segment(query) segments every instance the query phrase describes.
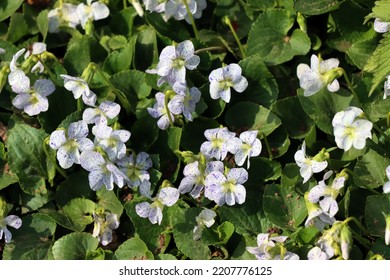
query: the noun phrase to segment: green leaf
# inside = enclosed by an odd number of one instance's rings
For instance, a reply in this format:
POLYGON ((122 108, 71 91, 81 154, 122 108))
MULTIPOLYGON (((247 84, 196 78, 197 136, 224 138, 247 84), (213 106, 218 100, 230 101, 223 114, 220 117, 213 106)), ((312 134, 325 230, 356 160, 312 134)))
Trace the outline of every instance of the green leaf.
POLYGON ((87 172, 75 172, 70 174, 68 178, 57 187, 57 190, 55 195, 55 199, 58 206, 61 207, 65 206, 68 202, 75 198, 83 198, 93 200, 95 197, 95 192, 92 191, 89 185, 87 172))
POLYGON ((249 253, 246 249, 248 247, 256 247, 258 246, 256 240, 247 236, 240 236, 240 240, 231 257, 232 260, 244 260, 246 261, 251 260, 255 260, 256 258, 253 254, 249 253))
POLYGON ((298 97, 303 109, 321 130, 328 134, 333 135, 333 130, 332 121, 334 116, 337 112, 345 110, 349 106, 355 106, 355 101, 354 96, 345 90, 341 89, 337 93, 330 92, 325 88, 315 94, 307 97, 303 96, 303 90, 299 89, 298 92, 298 97))
POLYGON ((377 236, 384 237, 386 226, 385 218, 383 213, 387 215, 390 214, 390 195, 388 194, 386 195, 375 195, 367 197, 365 208, 365 222, 368 230, 372 235, 377 236))
POLYGON ((196 225, 195 217, 200 213, 200 209, 195 208, 183 209, 176 207, 178 208, 172 216, 173 228, 173 236, 176 243, 177 247, 182 253, 188 257, 193 260, 203 260, 210 259, 211 255, 208 246, 202 243, 201 240, 193 240, 193 230, 196 225))
POLYGON ((212 119, 198 118, 193 121, 188 123, 184 126, 181 141, 181 145, 184 150, 189 150, 195 153, 199 153, 201 144, 205 141, 203 134, 206 129, 216 128, 219 126, 218 122, 212 119))
POLYGON ((264 194, 263 199, 263 203, 264 211, 271 222, 277 226, 281 228, 292 230, 296 229, 303 221, 307 215, 307 210, 305 204, 304 198, 295 192, 294 186, 284 186, 273 184, 271 185, 267 185, 264 194))
POLYGON ((46 193, 46 187, 45 180, 48 176, 46 164, 47 159, 43 147, 43 142, 47 135, 43 130, 34 128, 24 124, 16 124, 13 128, 9 130, 7 145, 9 160, 9 165, 12 172, 16 174, 19 179, 20 185, 24 192, 33 195, 46 193))
POLYGON ((134 52, 134 48, 130 45, 128 45, 128 46, 120 50, 113 51, 113 52, 109 54, 104 62, 103 66, 103 70, 110 74, 112 74, 120 72, 129 69, 131 65, 134 52))
POLYGON ((310 49, 310 40, 306 33, 299 29, 295 29, 290 35, 288 33, 295 21, 295 16, 286 10, 278 9, 273 10, 268 10, 261 14, 251 28, 248 39, 247 52, 247 56, 258 55, 263 58, 265 62, 272 65, 276 65, 291 60, 296 55, 305 55, 310 49))
POLYGON ((148 23, 155 28, 158 33, 164 36, 168 37, 177 42, 180 42, 186 40, 191 37, 188 31, 185 26, 184 24, 179 21, 174 20, 164 21, 162 17, 157 13, 147 13, 149 12, 145 13, 145 18, 147 22, 148 23))
POLYGON ((96 192, 96 193, 98 200, 97 206, 110 211, 111 212, 118 215, 118 218, 122 215, 123 211, 123 207, 121 203, 118 198, 113 191, 109 191, 105 188, 103 188, 96 192))
POLYGON ((383 21, 388 22, 390 22, 390 12, 389 14, 390 6, 390 1, 388 0, 377 0, 379 1, 375 1, 375 5, 372 9, 372 13, 368 16, 375 18, 379 18, 383 21))
POLYGON ((148 150, 151 145, 158 139, 159 133, 159 129, 157 125, 157 120, 149 115, 145 115, 145 116, 135 121, 130 131, 132 134, 130 139, 135 150, 142 151, 148 150), (149 129, 145 129, 146 126, 149 129))
POLYGON ((273 104, 272 111, 280 117, 283 125, 286 129, 290 137, 298 139, 304 138, 310 131, 313 126, 313 122, 306 114, 303 110, 301 105, 297 96, 282 99, 273 104))
POLYGON ((355 184, 361 187, 364 187, 368 189, 374 189, 384 185, 387 180, 386 173, 386 167, 390 165, 390 159, 379 154, 373 150, 370 149, 368 152, 358 159, 354 169, 354 173, 359 175, 357 176, 353 176, 355 184))
POLYGON ((211 229, 206 229, 206 228, 203 230, 201 239, 202 243, 206 244, 207 245, 225 245, 229 240, 233 234, 235 229, 234 225, 231 223, 227 221, 224 222, 218 226, 215 232, 211 229))
POLYGON ((250 158, 250 167, 248 170, 249 176, 248 181, 244 184, 248 188, 255 188, 258 184, 273 180, 277 180, 281 175, 282 168, 280 163, 277 161, 270 161, 269 159, 261 157, 250 158))
POLYGON ((360 41, 352 45, 350 49, 346 53, 348 56, 359 69, 363 69, 372 55, 377 45, 377 44, 376 40, 370 40, 372 39, 368 40, 360 41))
POLYGON ((147 69, 152 65, 158 61, 158 54, 157 43, 156 32, 154 28, 148 26, 140 30, 137 34, 137 40, 135 45, 135 49, 134 64, 136 69, 143 71, 147 69))
POLYGON ((1 1, 0 6, 0 22, 1 22, 9 17, 15 13, 20 7, 24 1, 25 0, 14 0, 10 1, 1 1))
POLYGON ((18 179, 15 174, 11 173, 5 166, 6 165, 0 165, 0 190, 1 190, 9 186, 10 185, 15 183, 18 182, 18 179))
POLYGON ((230 107, 225 116, 225 120, 230 129, 234 131, 259 130, 259 136, 263 135, 268 135, 278 127, 280 126, 281 122, 279 118, 274 114, 266 108, 260 105, 250 102, 240 102, 230 107))
POLYGON ((54 194, 50 191, 46 192, 48 193, 42 194, 38 194, 34 196, 28 195, 30 194, 22 193, 21 196, 22 207, 21 209, 23 214, 37 210, 47 203, 48 203, 48 201, 52 199, 53 195, 54 194))
POLYGON ((368 60, 366 66, 365 64, 364 70, 368 72, 373 73, 373 77, 372 82, 373 84, 369 93, 370 96, 375 89, 386 77, 390 72, 390 65, 386 61, 390 59, 390 33, 385 33, 382 40, 368 60))
POLYGON ((177 260, 177 259, 174 255, 168 254, 161 254, 157 255, 155 259, 158 260, 177 260))
POLYGON ((269 71, 266 66, 262 57, 258 55, 254 55, 238 62, 242 69, 242 74, 248 81, 248 86, 244 93, 241 96, 249 100, 262 105, 268 107, 277 100, 279 91, 277 83, 274 77, 269 71))
POLYGON ((21 13, 13 13, 11 17, 8 29, 7 36, 7 40, 13 43, 16 42, 28 33, 28 27, 25 19, 23 14, 21 13))
POLYGON ((134 20, 138 15, 134 7, 130 7, 122 10, 118 13, 114 14, 112 17, 112 19, 109 24, 111 29, 113 33, 117 34, 121 34, 127 36, 131 36, 133 33, 133 26, 134 20))
POLYGON ((135 111, 136 106, 138 98, 138 90, 142 96, 150 94, 151 88, 145 83, 145 74, 142 73, 136 70, 126 70, 118 73, 112 76, 111 76, 110 80, 114 86, 118 89, 123 92, 133 111, 135 111))
POLYGON ((93 219, 92 215, 96 207, 96 203, 88 199, 80 198, 74 198, 67 203, 63 208, 63 212, 70 221, 75 225, 76 225, 79 230, 77 231, 83 231, 87 225, 92 223, 93 219))
POLYGON ((296 11, 307 15, 318 15, 326 13, 333 10, 337 9, 339 6, 344 0, 295 0, 294 3, 294 7, 296 11))
POLYGON ((48 10, 42 10, 38 15, 36 19, 38 28, 43 37, 43 41, 47 40, 46 39, 47 33, 48 33, 49 25, 48 10))
POLYGON ((144 242, 138 237, 134 237, 130 239, 121 244, 115 252, 115 256, 116 256, 118 260, 137 260, 154 259, 153 253, 149 251, 148 248, 144 242))
POLYGON ((4 260, 43 260, 51 258, 51 253, 52 241, 50 236, 54 235, 56 228, 56 224, 47 214, 37 213, 32 215, 28 215, 22 218, 22 226, 17 230, 11 229, 12 235, 12 242, 4 247, 3 257, 4 260))
POLYGON ((53 255, 56 260, 81 260, 86 259, 87 254, 92 251, 96 251, 99 241, 90 234, 82 232, 71 233, 66 235, 55 242, 52 249, 53 255))

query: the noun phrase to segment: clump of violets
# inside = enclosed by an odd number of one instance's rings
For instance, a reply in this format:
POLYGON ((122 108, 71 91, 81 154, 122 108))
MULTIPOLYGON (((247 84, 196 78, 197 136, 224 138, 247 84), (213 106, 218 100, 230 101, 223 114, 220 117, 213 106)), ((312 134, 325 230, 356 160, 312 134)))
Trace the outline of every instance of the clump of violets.
POLYGON ((216 69, 211 72, 209 76, 210 88, 210 94, 212 99, 218 99, 220 98, 227 103, 229 103, 231 98, 231 88, 240 93, 244 91, 248 87, 248 82, 246 78, 242 76, 242 68, 237 64, 233 63, 228 65, 221 68, 216 69))
POLYGON ((186 83, 186 69, 190 70, 194 70, 198 65, 200 61, 200 57, 194 54, 194 47, 193 43, 189 40, 185 40, 176 46, 168 46, 164 48, 161 52, 159 57, 159 61, 155 69, 147 70, 148 73, 152 74, 156 74, 160 76, 160 78, 157 83, 158 87, 159 86, 166 82, 172 86, 176 83, 186 83))
POLYGON ((197 225, 194 227, 193 232, 193 239, 195 240, 199 240, 201 236, 202 232, 205 227, 210 228, 215 222, 216 213, 212 210, 208 209, 203 209, 200 213, 196 218, 197 225))
POLYGON ((257 243, 258 247, 246 247, 246 250, 250 253, 255 255, 258 260, 299 260, 299 256, 297 254, 287 251, 283 244, 288 237, 286 236, 270 236, 270 234, 261 233, 257 237, 257 243))
POLYGON ((318 155, 313 158, 307 156, 306 153, 306 145, 305 141, 304 141, 300 150, 299 150, 294 154, 294 158, 296 163, 300 168, 300 174, 303 179, 303 183, 305 183, 311 178, 314 173, 318 173, 324 170, 328 165, 327 161, 321 159, 325 159, 329 156, 327 154, 323 152, 318 154, 318 155))
POLYGON ((340 86, 336 78, 342 75, 342 73, 338 67, 339 63, 338 59, 334 58, 323 60, 315 55, 311 55, 311 66, 302 63, 298 65, 297 70, 297 76, 299 80, 301 89, 304 89, 304 96, 310 96, 316 93, 326 86, 330 92, 337 92, 340 86))
POLYGON ((115 214, 105 211, 97 211, 93 213, 94 224, 93 233, 92 235, 97 238, 102 245, 105 246, 112 242, 112 232, 119 227, 119 222, 117 214, 115 214))
POLYGON ((95 147, 93 143, 88 137, 89 131, 87 123, 83 121, 78 121, 70 124, 67 130, 63 129, 59 129, 51 133, 50 138, 49 144, 52 149, 57 150, 57 159, 61 167, 65 169, 69 168, 75 164, 80 164, 80 157, 82 152, 86 150, 91 150, 95 147))
POLYGON ((163 216, 163 210, 164 206, 168 206, 168 207, 172 206, 176 203, 179 198, 180 193, 179 193, 178 189, 171 187, 162 187, 159 191, 155 198, 148 197, 154 201, 151 203, 147 202, 143 202, 136 205, 135 209, 137 214, 138 215, 143 218, 148 218, 152 224, 161 224, 163 216))
POLYGON ((16 229, 19 229, 22 225, 22 221, 18 216, 14 215, 8 215, 10 216, 6 216, 4 219, 0 219, 0 240, 4 237, 5 243, 10 243, 12 238, 12 233, 8 230, 7 226, 12 227, 16 229))
POLYGON ((356 149, 362 149, 365 147, 367 138, 372 138, 371 130, 374 124, 368 120, 360 118, 363 114, 363 111, 359 108, 351 106, 344 111, 336 113, 332 121, 333 130, 337 146, 347 152, 352 146, 356 149))

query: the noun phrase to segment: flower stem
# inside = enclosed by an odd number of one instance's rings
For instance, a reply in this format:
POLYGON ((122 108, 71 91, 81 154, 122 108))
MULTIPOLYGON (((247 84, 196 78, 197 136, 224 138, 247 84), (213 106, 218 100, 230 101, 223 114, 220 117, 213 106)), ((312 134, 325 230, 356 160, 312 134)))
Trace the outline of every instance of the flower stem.
POLYGON ((40 57, 38 60, 44 67, 44 68, 47 72, 50 77, 50 78, 53 82, 54 83, 58 86, 63 86, 59 84, 58 84, 57 80, 54 74, 47 65, 40 57))
POLYGON ((265 134, 263 132, 262 134, 266 147, 269 157, 269 160, 272 160, 273 158, 273 156, 271 148, 267 138, 265 134))
POLYGON ((363 226, 358 219, 352 216, 350 217, 349 217, 341 223, 345 224, 350 223, 348 222, 353 221, 365 235, 369 236, 371 235, 363 226))
POLYGON ((241 55, 243 59, 246 57, 246 54, 244 49, 241 43, 235 30, 232 25, 230 20, 228 16, 225 16, 223 20, 224 20, 225 24, 227 24, 233 35, 239 48, 241 55))
POLYGON ((170 123, 171 127, 172 125, 173 127, 174 123, 172 119, 171 113, 168 107, 169 97, 171 93, 171 90, 167 90, 165 93, 164 99, 164 103, 165 109, 167 113, 168 119, 170 123))
MULTIPOLYGON (((351 170, 347 168, 342 169, 348 174, 352 176, 352 177, 356 177, 357 175, 351 170)), ((374 190, 374 189, 367 188, 365 189, 376 195, 380 194, 380 193, 374 190)))
POLYGON ((354 89, 352 84, 347 74, 343 68, 339 68, 341 69, 345 80, 346 80, 348 87, 352 93, 357 99, 359 102, 359 98, 355 90, 354 89))
POLYGON ((369 249, 371 248, 371 243, 367 240, 363 238, 357 233, 354 230, 350 229, 349 229, 351 232, 354 239, 355 239, 362 245, 366 248, 369 249))
POLYGON ((202 52, 211 51, 224 51, 225 49, 224 47, 218 46, 214 46, 212 47, 208 47, 199 49, 194 52, 194 54, 198 54, 202 52))
POLYGON ((184 3, 186 8, 187 14, 191 23, 194 33, 196 39, 199 40, 199 33, 197 28, 195 22, 194 18, 190 10, 187 0, 183 0, 184 3))
POLYGON ((47 157, 54 166, 58 173, 59 172, 66 180, 68 177, 64 171, 59 167, 57 163, 51 156, 47 148, 48 143, 49 141, 49 137, 48 137, 44 140, 43 145, 43 149, 47 157))
POLYGON ((385 138, 385 139, 390 145, 390 138, 378 125, 373 122, 372 121, 374 129, 381 135, 385 138))

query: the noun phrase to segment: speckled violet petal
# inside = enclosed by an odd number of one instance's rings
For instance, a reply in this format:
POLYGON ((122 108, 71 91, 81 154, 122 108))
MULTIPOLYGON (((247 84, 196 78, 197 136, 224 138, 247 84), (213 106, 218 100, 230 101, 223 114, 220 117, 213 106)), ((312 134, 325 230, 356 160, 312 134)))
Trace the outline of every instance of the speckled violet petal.
POLYGON ((147 218, 149 215, 151 209, 150 205, 151 204, 147 202, 143 202, 136 205, 135 208, 137 215, 143 218, 147 218))
POLYGON ((4 219, 7 225, 12 227, 16 229, 19 229, 21 227, 22 223, 22 221, 18 216, 14 215, 10 215, 8 216, 4 219))
POLYGON ((82 153, 80 158, 81 166, 88 171, 91 171, 96 168, 106 163, 103 157, 100 153, 93 151, 87 150, 82 153))
POLYGON ((157 196, 161 203, 169 207, 175 204, 179 198, 179 196, 180 194, 178 189, 171 187, 161 188, 157 196))

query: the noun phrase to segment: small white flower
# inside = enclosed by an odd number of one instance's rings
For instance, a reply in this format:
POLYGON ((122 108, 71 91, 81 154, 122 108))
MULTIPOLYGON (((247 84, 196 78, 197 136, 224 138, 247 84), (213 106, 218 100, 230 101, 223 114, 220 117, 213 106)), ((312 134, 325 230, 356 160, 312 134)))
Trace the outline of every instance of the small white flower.
MULTIPOLYGON (((173 17, 177 20, 182 20, 186 18, 187 16, 187 10, 185 5, 183 1, 179 0, 168 0, 165 5, 165 14, 168 18, 173 17)), ((188 7, 191 14, 195 14, 195 13, 197 9, 197 4, 195 0, 187 0, 188 7)))
POLYGON ((209 129, 205 130, 204 134, 208 141, 206 141, 201 145, 200 150, 208 159, 213 158, 220 160, 224 160, 230 150, 232 152, 237 151, 237 147, 239 147, 241 143, 239 139, 235 137, 235 133, 231 132, 225 127, 221 128, 209 129))
POLYGON ((114 182, 121 189, 125 184, 128 179, 126 175, 116 166, 112 162, 105 160, 101 154, 97 152, 91 150, 87 150, 82 152, 80 159, 80 163, 82 167, 86 170, 90 172, 88 176, 90 188, 95 191, 101 189, 104 185, 107 190, 113 190, 114 186, 114 182))
POLYGON ((311 64, 310 68, 307 64, 299 64, 297 68, 297 76, 300 81, 300 86, 304 91, 304 96, 310 96, 321 90, 323 87, 327 86, 327 89, 331 92, 337 92, 339 89, 339 83, 336 79, 329 81, 325 74, 329 73, 333 69, 337 68, 339 64, 339 60, 334 58, 329 59, 320 61, 316 55, 311 55, 311 64))
POLYGON ((151 159, 149 155, 145 152, 141 152, 136 156, 132 154, 121 159, 116 161, 116 163, 123 173, 127 175, 128 179, 127 184, 130 187, 138 187, 144 182, 150 180, 150 175, 147 170, 151 168, 153 164, 151 159))
MULTIPOLYGON (((37 55, 41 54, 45 52, 47 47, 45 43, 36 42, 32 44, 31 49, 26 52, 24 56, 25 59, 29 57, 31 55, 37 55)), ((33 67, 31 70, 31 72, 35 72, 38 68, 38 72, 41 73, 44 71, 44 67, 42 63, 39 60, 33 67)))
POLYGON ((390 97, 390 74, 388 77, 387 75, 387 79, 384 83, 384 94, 383 99, 386 99, 389 95, 390 97))
POLYGON ((10 215, 1 220, 0 221, 0 241, 3 237, 3 233, 4 235, 5 241, 6 243, 10 243, 12 238, 12 234, 7 228, 7 226, 14 227, 12 228, 18 229, 21 227, 22 223, 22 221, 18 216, 14 215, 10 215))
POLYGON ((174 83, 173 89, 177 94, 169 101, 168 106, 170 112, 177 115, 183 113, 184 117, 189 121, 193 120, 192 112, 193 114, 195 112, 196 104, 200 101, 201 93, 198 88, 194 87, 188 90, 185 84, 174 83))
MULTIPOLYGON (((288 236, 277 236, 271 237, 267 234, 262 233, 257 236, 257 241, 258 247, 246 247, 246 250, 250 253, 255 255, 257 259, 262 260, 278 260, 282 259, 281 255, 270 251, 279 243, 284 243, 288 236)), ((291 252, 286 251, 283 258, 285 260, 299 260, 299 256, 291 252)))
POLYGON ((66 131, 63 129, 57 130, 51 133, 50 140, 49 144, 52 149, 57 150, 57 159, 61 167, 65 169, 70 168, 74 164, 80 164, 80 154, 85 150, 92 150, 94 146, 93 142, 87 138, 89 132, 87 124, 83 121, 80 121, 71 123, 66 131))
POLYGON ((108 212, 101 213, 97 213, 93 212, 94 223, 93 236, 97 238, 102 245, 105 246, 110 243, 112 242, 112 231, 118 228, 119 226, 119 222, 117 214, 110 213, 108 212))
POLYGON ((130 139, 131 133, 126 130, 114 130, 110 127, 103 123, 98 124, 100 125, 95 125, 92 129, 92 133, 96 136, 94 141, 96 145, 102 148, 106 152, 108 157, 111 161, 115 161, 116 159, 120 159, 124 157, 126 153, 126 147, 125 143, 130 139))
POLYGON ((385 22, 381 20, 378 18, 377 17, 374 21, 374 30, 379 33, 385 33, 389 30, 390 24, 389 22, 385 22))
POLYGON ((215 222, 216 213, 212 210, 208 209, 205 209, 200 212, 200 213, 196 218, 197 225, 194 227, 193 232, 193 239, 195 240, 199 240, 201 236, 202 230, 203 232, 204 227, 210 228, 215 222))
POLYGON ((305 223, 305 227, 314 226, 319 230, 321 231, 328 225, 333 225, 336 221, 337 220, 333 217, 329 217, 329 215, 323 211, 320 206, 315 203, 310 202, 308 198, 308 192, 306 192, 304 198, 305 196, 305 201, 308 212, 308 216, 305 223))
MULTIPOLYGON (((385 230, 385 237, 384 235, 385 243, 386 245, 390 245, 390 214, 386 214, 382 212, 384 216, 385 220, 385 225, 386 223, 385 230)), ((0 238, 1 240, 1 236, 0 238)))
POLYGON ((155 223, 161 224, 163 216, 162 212, 165 205, 169 207, 175 204, 179 198, 180 193, 179 193, 178 189, 171 187, 166 187, 161 189, 160 189, 156 197, 152 199, 155 201, 151 204, 148 202, 144 202, 137 204, 135 208, 137 215, 143 218, 148 218, 152 224, 157 224, 155 223))
POLYGON ((144 5, 146 10, 152 12, 163 13, 165 10, 165 5, 167 1, 168 0, 143 0, 144 5))
POLYGON ((14 54, 10 63, 10 69, 12 73, 14 71, 17 70, 19 65, 17 61, 18 61, 19 58, 23 55, 26 50, 25 48, 24 48, 20 50, 15 54, 14 54))
POLYGON ((0 55, 7 53, 6 52, 6 50, 2 48, 0 48, 0 55))
POLYGON ((96 102, 97 98, 96 94, 91 91, 87 83, 82 78, 69 76, 70 75, 63 75, 65 74, 59 76, 63 79, 64 79, 64 86, 67 90, 72 92, 74 96, 75 99, 82 97, 83 102, 87 105, 94 107, 96 102))
POLYGON ((69 3, 63 3, 61 8, 57 8, 53 9, 48 12, 49 26, 49 33, 58 33, 60 30, 60 26, 67 26, 72 28, 76 28, 80 23, 80 20, 77 14, 76 9, 77 11, 77 6, 69 3))
POLYGON ((184 177, 181 181, 178 189, 182 194, 186 193, 190 193, 191 197, 198 198, 203 190, 205 185, 205 179, 208 174, 214 171, 218 171, 222 173, 224 172, 224 164, 220 161, 214 161, 206 163, 206 167, 200 166, 199 162, 195 160, 195 162, 187 164, 184 168, 183 173, 184 177))
POLYGON ((84 27, 90 18, 92 21, 95 21, 103 19, 108 17, 110 13, 110 12, 107 6, 103 3, 98 1, 92 3, 93 0, 87 0, 87 4, 81 3, 77 6, 76 11, 77 14, 80 20, 80 21, 82 28, 86 28, 84 27))
POLYGON ((221 68, 212 71, 209 76, 210 88, 210 94, 212 99, 216 99, 220 98, 226 102, 226 103, 230 103, 231 93, 231 86, 235 90, 240 93, 244 91, 248 87, 248 82, 246 78, 241 75, 242 71, 241 67, 237 64, 233 63, 221 68))
POLYGON ((326 168, 328 164, 327 161, 323 161, 319 162, 311 158, 306 156, 306 149, 305 140, 302 145, 301 150, 299 150, 295 153, 294 158, 296 163, 300 168, 300 174, 303 179, 303 183, 305 183, 312 177, 313 173, 318 173, 322 171, 326 168))
POLYGON ((363 149, 365 146, 367 138, 372 138, 371 130, 373 126, 372 122, 364 119, 359 118, 363 112, 362 110, 356 107, 352 107, 352 106, 343 111, 336 113, 332 121, 333 130, 337 146, 341 149, 348 151, 352 146, 356 149, 363 149))
POLYGON ((308 260, 329 260, 329 256, 318 247, 314 247, 308 252, 307 256, 308 260))
POLYGON ((17 69, 13 70, 8 76, 8 81, 11 87, 12 91, 18 94, 27 93, 31 90, 30 85, 30 80, 28 76, 21 70, 17 69))
MULTIPOLYGON (((54 92, 55 88, 54 84, 51 80, 45 79, 40 79, 36 80, 32 89, 30 89, 30 83, 29 79, 21 78, 23 76, 20 76, 22 83, 18 86, 13 84, 12 87, 18 93, 12 101, 13 106, 19 109, 23 109, 29 116, 33 116, 37 115, 41 112, 44 112, 48 110, 49 105, 47 97, 54 92)), ((15 73, 20 74, 20 70, 16 70, 9 75, 15 73)), ((12 75, 12 79, 17 78, 12 75)), ((10 81, 11 85, 13 82, 10 81)))
POLYGON ((388 194, 386 193, 390 193, 390 164, 388 167, 387 165, 386 171, 386 175, 388 179, 388 180, 383 186, 383 193, 388 194))
POLYGON ((89 124, 106 124, 107 126, 108 120, 114 119, 119 113, 121 109, 120 105, 114 102, 110 101, 103 101, 98 107, 94 108, 86 108, 83 113, 82 117, 85 122, 89 124))
POLYGON ((168 114, 170 114, 171 119, 174 120, 174 115, 168 110, 167 109, 165 105, 165 97, 164 93, 160 92, 159 92, 155 95, 156 101, 156 102, 153 107, 154 108, 147 108, 148 111, 150 115, 154 118, 160 118, 157 122, 158 127, 163 130, 165 130, 169 127, 170 123, 169 119, 168 114))
POLYGON ((335 178, 330 186, 325 184, 325 180, 329 179, 333 172, 329 171, 324 174, 323 180, 321 181, 314 187, 310 190, 308 196, 308 200, 312 203, 319 203, 321 208, 330 218, 334 217, 338 210, 338 205, 336 199, 340 191, 344 186, 346 179, 344 176, 339 176, 335 178))
POLYGON ((189 40, 185 40, 177 45, 176 47, 172 46, 168 46, 164 48, 160 54, 158 63, 156 69, 148 70, 146 71, 152 74, 157 73, 161 77, 157 83, 158 86, 162 85, 164 82, 168 82, 172 87, 176 82, 181 83, 185 83, 186 69, 190 70, 194 70, 198 65, 200 61, 200 57, 194 54, 194 47, 193 43, 189 40))
POLYGON ((235 146, 230 152, 232 152, 235 156, 234 155, 235 162, 238 166, 242 166, 247 158, 247 169, 249 169, 250 165, 250 158, 253 157, 260 155, 262 149, 262 145, 259 139, 257 138, 258 130, 252 130, 250 131, 246 131, 241 133, 239 137, 240 141, 241 141, 239 146, 235 146))
POLYGON ((236 203, 241 204, 245 202, 246 196, 246 189, 242 184, 246 182, 248 178, 248 172, 243 168, 233 168, 228 171, 226 178, 222 172, 217 171, 213 171, 206 176, 205 183, 205 197, 216 202, 220 206, 226 203, 227 205, 231 206, 236 203))

